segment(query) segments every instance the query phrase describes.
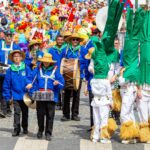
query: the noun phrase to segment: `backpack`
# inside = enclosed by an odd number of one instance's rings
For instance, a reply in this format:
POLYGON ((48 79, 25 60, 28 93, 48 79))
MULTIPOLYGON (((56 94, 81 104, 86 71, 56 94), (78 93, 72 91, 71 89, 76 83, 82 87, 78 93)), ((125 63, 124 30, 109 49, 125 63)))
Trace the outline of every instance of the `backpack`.
POLYGON ((8 21, 7 21, 6 17, 2 17, 1 20, 1 25, 3 26, 7 25, 8 21))

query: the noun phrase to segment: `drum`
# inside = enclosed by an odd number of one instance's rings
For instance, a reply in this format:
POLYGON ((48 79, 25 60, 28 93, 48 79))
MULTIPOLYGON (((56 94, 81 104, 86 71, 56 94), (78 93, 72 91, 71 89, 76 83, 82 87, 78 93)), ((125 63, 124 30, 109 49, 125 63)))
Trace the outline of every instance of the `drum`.
POLYGON ((78 59, 67 59, 63 58, 61 64, 60 71, 63 76, 64 76, 65 82, 65 89, 71 89, 78 90, 80 82, 80 67, 78 59))
POLYGON ((37 91, 33 93, 31 99, 37 101, 54 101, 54 96, 53 91, 37 91))

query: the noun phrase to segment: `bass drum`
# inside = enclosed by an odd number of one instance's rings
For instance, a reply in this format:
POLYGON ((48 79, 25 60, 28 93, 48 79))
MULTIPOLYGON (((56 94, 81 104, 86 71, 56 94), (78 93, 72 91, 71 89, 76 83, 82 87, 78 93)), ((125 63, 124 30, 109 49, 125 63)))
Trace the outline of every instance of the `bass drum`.
POLYGON ((80 82, 80 69, 79 60, 77 59, 67 59, 63 58, 61 64, 60 71, 63 76, 65 80, 65 89, 78 90, 80 82))

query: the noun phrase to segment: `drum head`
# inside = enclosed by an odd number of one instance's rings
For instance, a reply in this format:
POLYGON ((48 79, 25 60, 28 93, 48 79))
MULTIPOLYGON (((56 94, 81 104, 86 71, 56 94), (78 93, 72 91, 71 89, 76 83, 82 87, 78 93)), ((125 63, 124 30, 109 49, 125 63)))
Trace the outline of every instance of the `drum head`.
POLYGON ((79 89, 80 79, 80 67, 78 59, 75 59, 74 72, 73 77, 74 81, 73 79, 74 90, 78 90, 79 89))

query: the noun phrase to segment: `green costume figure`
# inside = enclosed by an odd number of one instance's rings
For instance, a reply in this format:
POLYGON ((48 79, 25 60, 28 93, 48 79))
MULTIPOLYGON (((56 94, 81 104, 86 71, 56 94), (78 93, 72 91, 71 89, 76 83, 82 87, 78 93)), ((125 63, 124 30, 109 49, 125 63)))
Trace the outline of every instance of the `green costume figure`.
POLYGON ((125 69, 122 75, 122 76, 119 77, 119 81, 121 88, 120 88, 122 99, 121 116, 121 120, 120 137, 122 141, 122 143, 126 144, 131 143, 135 143, 138 141, 135 139, 139 138, 139 129, 136 123, 136 122, 133 109, 134 107, 134 103, 136 99, 137 95, 137 84, 139 83, 139 79, 140 75, 139 65, 138 48, 140 40, 140 32, 144 17, 144 12, 142 9, 138 9, 135 13, 135 17, 132 11, 134 10, 129 8, 127 14, 127 26, 126 33, 125 44, 123 52, 123 64, 125 69))
POLYGON ((94 97, 91 103, 92 109, 93 107, 94 123, 94 127, 91 136, 91 141, 96 142, 100 139, 101 144, 102 143, 110 143, 111 141, 109 140, 117 127, 115 121, 112 119, 108 119, 109 117, 110 105, 112 105, 112 95, 110 81, 108 80, 109 64, 108 55, 110 56, 114 54, 115 52, 114 45, 114 41, 118 27, 119 22, 122 12, 124 4, 122 2, 121 4, 119 0, 112 0, 111 4, 110 4, 108 12, 108 16, 103 36, 102 35, 102 40, 99 40, 99 38, 94 36, 90 38, 94 46, 89 49, 88 54, 84 57, 87 58, 92 58, 92 59, 94 63, 94 76, 91 82, 92 94, 93 92, 94 97))
POLYGON ((142 27, 141 37, 140 50, 140 67, 139 65, 141 75, 140 76, 140 80, 141 88, 138 93, 139 97, 139 100, 137 101, 138 111, 140 123, 140 141, 146 143, 150 143, 150 11, 145 11, 144 21, 143 22, 141 27, 142 27))

